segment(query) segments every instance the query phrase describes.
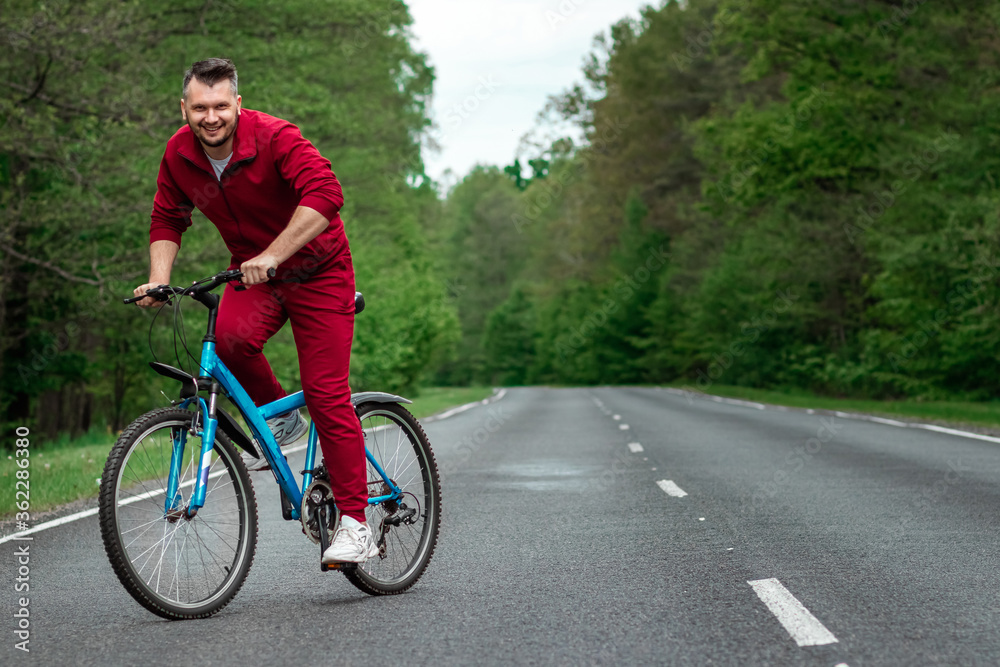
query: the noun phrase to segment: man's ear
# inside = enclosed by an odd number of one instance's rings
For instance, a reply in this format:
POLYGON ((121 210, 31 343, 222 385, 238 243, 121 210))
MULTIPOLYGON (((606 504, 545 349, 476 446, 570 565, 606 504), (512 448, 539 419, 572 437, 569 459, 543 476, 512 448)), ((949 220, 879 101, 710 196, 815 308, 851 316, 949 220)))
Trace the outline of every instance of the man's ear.
POLYGON ((237 97, 237 115, 239 116, 241 115, 242 103, 242 98, 239 94, 237 97))
POLYGON ((185 103, 183 97, 180 101, 181 106, 182 118, 184 122, 187 122, 187 117, 185 103))

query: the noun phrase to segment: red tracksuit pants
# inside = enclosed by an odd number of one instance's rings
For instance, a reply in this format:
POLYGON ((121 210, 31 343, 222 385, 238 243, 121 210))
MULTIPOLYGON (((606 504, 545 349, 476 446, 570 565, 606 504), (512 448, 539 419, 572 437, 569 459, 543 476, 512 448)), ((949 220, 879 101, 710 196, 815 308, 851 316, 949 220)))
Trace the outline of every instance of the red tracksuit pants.
POLYGON ((299 283, 263 283, 237 292, 233 283, 227 284, 220 308, 217 323, 217 354, 258 406, 286 396, 263 353, 264 344, 290 319, 298 355, 301 379, 306 405, 317 428, 322 452, 338 507, 343 514, 364 523, 367 504, 367 471, 362 432, 350 399, 349 368, 355 312, 355 287, 353 266, 349 255, 336 262, 334 266, 299 283))

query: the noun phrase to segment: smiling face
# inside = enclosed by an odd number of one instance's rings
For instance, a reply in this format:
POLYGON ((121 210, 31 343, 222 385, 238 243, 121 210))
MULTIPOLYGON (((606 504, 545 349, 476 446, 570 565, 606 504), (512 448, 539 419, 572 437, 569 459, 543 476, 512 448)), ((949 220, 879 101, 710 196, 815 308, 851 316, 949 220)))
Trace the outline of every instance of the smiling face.
POLYGON ((186 97, 181 100, 182 116, 210 156, 216 159, 223 159, 232 152, 232 138, 237 126, 241 105, 241 96, 234 94, 229 80, 218 81, 214 86, 209 86, 196 78, 192 78, 188 84, 186 97))

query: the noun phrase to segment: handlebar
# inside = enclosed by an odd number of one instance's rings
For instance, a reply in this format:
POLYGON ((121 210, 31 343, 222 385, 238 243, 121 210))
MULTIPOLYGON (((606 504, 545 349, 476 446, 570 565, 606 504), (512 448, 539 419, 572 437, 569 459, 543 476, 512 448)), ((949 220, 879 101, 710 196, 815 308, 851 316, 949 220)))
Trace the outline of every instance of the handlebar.
MULTIPOLYGON (((238 270, 225 270, 210 278, 187 287, 176 287, 168 285, 160 285, 147 291, 145 295, 135 296, 123 299, 123 304, 129 304, 137 302, 147 297, 153 298, 160 301, 167 301, 173 296, 177 295, 198 296, 211 291, 223 284, 241 279, 244 274, 238 270)), ((276 271, 272 267, 267 273, 269 278, 275 277, 276 271)))
MULTIPOLYGON (((147 291, 145 295, 131 297, 123 299, 123 304, 129 304, 137 302, 144 298, 149 297, 162 301, 167 301, 174 296, 190 296, 211 308, 218 306, 218 296, 207 294, 223 284, 241 279, 244 275, 238 270, 227 270, 186 287, 179 287, 167 285, 160 285, 147 291)), ((355 314, 360 313, 365 307, 365 299, 361 292, 355 292, 355 314)), ((276 272, 273 268, 268 270, 267 275, 271 278, 275 277, 276 272)))

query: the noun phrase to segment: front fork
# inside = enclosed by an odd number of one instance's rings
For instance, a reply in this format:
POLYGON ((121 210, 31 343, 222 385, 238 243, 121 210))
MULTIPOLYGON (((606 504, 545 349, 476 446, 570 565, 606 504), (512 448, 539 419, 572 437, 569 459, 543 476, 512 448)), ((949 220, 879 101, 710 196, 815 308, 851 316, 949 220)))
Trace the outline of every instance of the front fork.
POLYGON ((185 511, 186 518, 192 518, 204 504, 207 491, 207 483, 212 461, 212 453, 218 424, 216 406, 220 387, 218 383, 213 381, 210 391, 208 401, 200 397, 189 399, 183 402, 180 407, 186 408, 192 400, 197 400, 200 408, 195 414, 190 429, 176 429, 173 435, 172 455, 165 504, 165 512, 169 515, 176 515, 182 510, 180 504, 182 497, 179 491, 179 481, 181 476, 187 437, 189 433, 194 437, 200 436, 202 444, 199 459, 198 472, 189 504, 185 511))

